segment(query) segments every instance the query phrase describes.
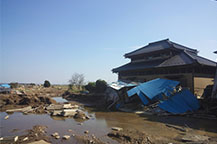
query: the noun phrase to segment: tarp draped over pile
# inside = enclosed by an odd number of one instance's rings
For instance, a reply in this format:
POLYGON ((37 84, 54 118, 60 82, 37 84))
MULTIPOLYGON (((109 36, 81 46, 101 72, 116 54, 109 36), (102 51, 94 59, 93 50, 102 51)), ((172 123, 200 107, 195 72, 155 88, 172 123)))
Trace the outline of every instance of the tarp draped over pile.
POLYGON ((184 113, 184 112, 197 110, 199 107, 199 103, 197 99, 189 90, 185 89, 171 97, 167 100, 162 102, 163 103, 158 104, 159 107, 164 110, 174 114, 184 113))
POLYGON ((175 114, 184 113, 188 111, 192 111, 196 110, 200 107, 197 99, 189 90, 185 89, 179 92, 174 93, 174 90, 180 82, 176 81, 163 79, 158 78, 141 84, 127 91, 128 97, 130 97, 136 94, 138 95, 144 105, 145 105, 149 104, 150 100, 157 100, 161 102, 158 106, 159 107, 164 110, 171 113, 175 114), (166 95, 166 100, 162 97, 166 95))
POLYGON ((174 89, 179 83, 178 81, 169 80, 157 78, 157 79, 152 80, 141 84, 134 88, 128 91, 127 92, 128 96, 130 97, 136 94, 139 96, 142 101, 145 101, 144 105, 145 104, 147 104, 145 99, 148 99, 144 97, 146 96, 150 99, 154 99, 155 97, 159 97, 159 100, 162 96, 162 94, 169 97, 173 91, 174 89))

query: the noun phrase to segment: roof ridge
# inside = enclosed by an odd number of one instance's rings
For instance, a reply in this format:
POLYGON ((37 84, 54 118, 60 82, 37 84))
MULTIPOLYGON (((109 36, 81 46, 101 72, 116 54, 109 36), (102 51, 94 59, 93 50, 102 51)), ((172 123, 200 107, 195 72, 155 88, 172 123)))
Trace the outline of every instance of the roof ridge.
POLYGON ((167 42, 170 41, 168 37, 167 39, 160 40, 158 41, 152 42, 147 45, 150 45, 155 44, 160 42, 167 41, 167 42))
POLYGON ((168 41, 166 42, 170 41, 168 37, 167 39, 165 39, 154 42, 149 43, 146 45, 131 52, 127 53, 124 55, 125 57, 130 54, 138 51, 151 45, 165 41, 168 41))
MULTIPOLYGON (((201 56, 197 55, 195 55, 195 56, 208 61, 215 63, 217 63, 217 62, 211 60, 201 56)), ((187 55, 196 61, 197 61, 195 57, 194 59, 191 54, 189 52, 185 51, 184 51, 187 55)))

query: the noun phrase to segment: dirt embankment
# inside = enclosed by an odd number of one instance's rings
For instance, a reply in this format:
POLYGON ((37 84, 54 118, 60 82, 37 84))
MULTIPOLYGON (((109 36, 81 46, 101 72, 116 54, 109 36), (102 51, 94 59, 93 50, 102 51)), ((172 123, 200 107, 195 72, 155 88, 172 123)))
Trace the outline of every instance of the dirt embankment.
POLYGON ((57 96, 61 96, 64 92, 65 90, 58 88, 54 87, 46 88, 40 86, 36 86, 30 87, 21 86, 21 87, 14 89, 13 88, 9 94, 0 94, 0 107, 1 111, 4 111, 8 109, 25 107, 26 106, 30 106, 35 107, 42 106, 48 104, 54 104, 57 102, 51 98, 57 96))

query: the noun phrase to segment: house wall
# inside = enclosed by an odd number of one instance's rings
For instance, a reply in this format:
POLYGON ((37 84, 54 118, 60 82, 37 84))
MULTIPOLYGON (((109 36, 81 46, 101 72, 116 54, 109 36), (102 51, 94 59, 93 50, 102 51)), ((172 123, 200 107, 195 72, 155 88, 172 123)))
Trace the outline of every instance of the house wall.
POLYGON ((198 97, 200 98, 201 97, 203 93, 205 88, 206 88, 207 85, 213 85, 213 82, 214 78, 208 78, 198 77, 194 77, 194 94, 198 97))

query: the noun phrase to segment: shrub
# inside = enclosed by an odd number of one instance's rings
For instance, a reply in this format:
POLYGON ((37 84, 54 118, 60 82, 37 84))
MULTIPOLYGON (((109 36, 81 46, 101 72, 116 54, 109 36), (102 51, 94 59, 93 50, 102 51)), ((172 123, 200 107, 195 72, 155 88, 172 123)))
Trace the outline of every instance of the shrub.
POLYGON ((50 87, 51 85, 49 81, 47 80, 45 80, 44 83, 44 87, 50 87))
POLYGON ((17 82, 13 82, 9 84, 11 88, 18 88, 18 83, 17 82))
POLYGON ((96 91, 96 83, 94 82, 89 82, 85 87, 85 89, 92 93, 96 91))
POLYGON ((107 86, 107 84, 105 80, 100 80, 100 79, 96 81, 96 92, 101 93, 102 93, 106 90, 107 86))

